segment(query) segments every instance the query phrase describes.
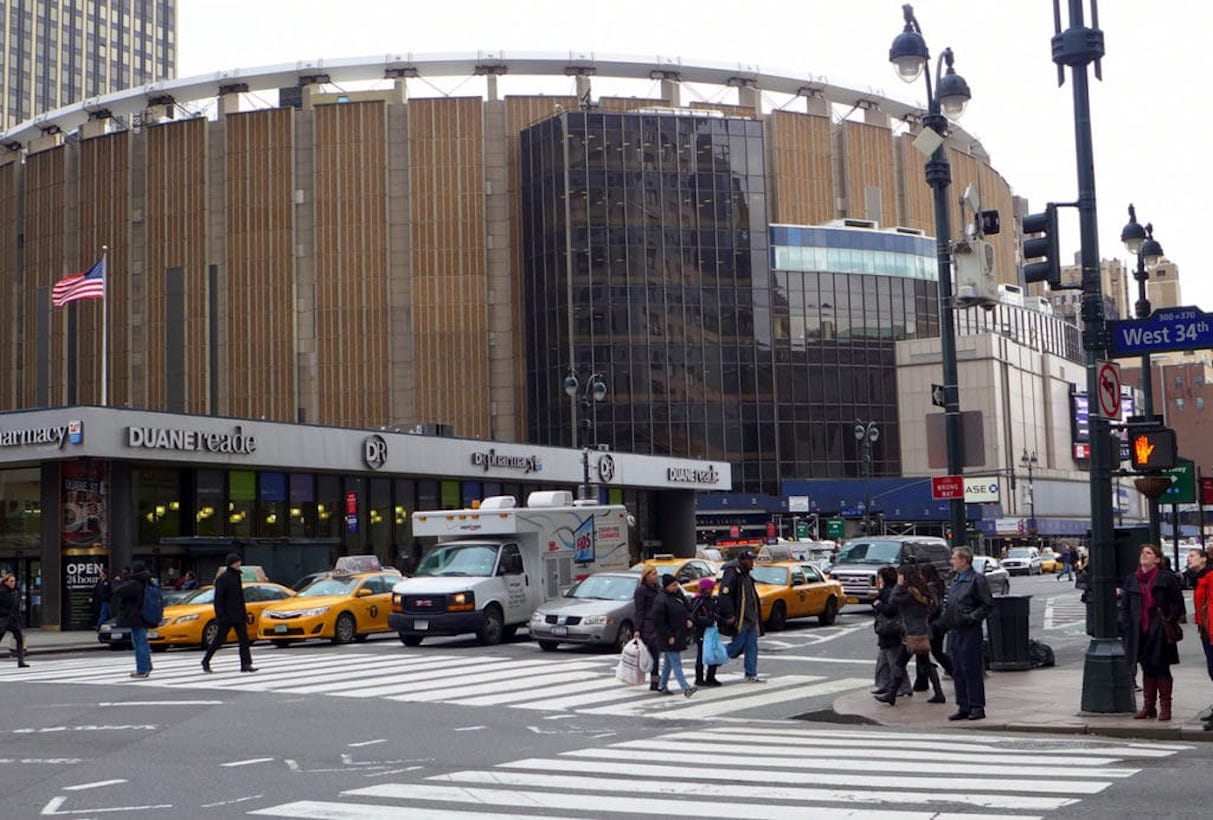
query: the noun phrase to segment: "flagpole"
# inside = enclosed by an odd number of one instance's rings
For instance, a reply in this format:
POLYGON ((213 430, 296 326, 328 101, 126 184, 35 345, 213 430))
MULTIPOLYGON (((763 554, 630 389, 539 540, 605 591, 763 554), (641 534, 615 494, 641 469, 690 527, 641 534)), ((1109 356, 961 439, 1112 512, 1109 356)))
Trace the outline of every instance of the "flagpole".
POLYGON ((102 407, 107 406, 107 387, 108 383, 107 374, 108 346, 108 266, 107 262, 108 252, 108 246, 102 245, 102 274, 103 286, 102 309, 101 379, 100 402, 102 407))

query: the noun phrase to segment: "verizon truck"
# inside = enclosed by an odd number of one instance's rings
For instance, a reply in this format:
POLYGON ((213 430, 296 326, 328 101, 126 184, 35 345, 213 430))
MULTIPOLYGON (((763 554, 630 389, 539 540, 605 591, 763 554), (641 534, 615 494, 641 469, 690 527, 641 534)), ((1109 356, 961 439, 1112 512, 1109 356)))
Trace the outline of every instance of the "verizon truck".
POLYGON ((417 538, 435 538, 438 542, 427 551, 414 574, 394 586, 388 623, 406 646, 418 646, 425 637, 474 633, 482 645, 494 645, 528 622, 537 605, 556 597, 578 578, 596 571, 625 571, 629 565, 629 516, 624 506, 573 501, 572 494, 563 490, 530 493, 526 507, 518 508, 512 496, 487 497, 477 509, 420 511, 413 514, 413 532, 417 538))

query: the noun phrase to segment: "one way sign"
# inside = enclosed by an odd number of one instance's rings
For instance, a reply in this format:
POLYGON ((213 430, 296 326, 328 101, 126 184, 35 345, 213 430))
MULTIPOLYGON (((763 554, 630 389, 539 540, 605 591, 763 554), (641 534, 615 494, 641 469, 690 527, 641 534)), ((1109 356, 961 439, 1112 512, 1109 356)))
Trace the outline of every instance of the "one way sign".
POLYGON ((943 385, 936 384, 932 384, 931 390, 932 404, 938 407, 945 408, 946 404, 945 393, 943 385))

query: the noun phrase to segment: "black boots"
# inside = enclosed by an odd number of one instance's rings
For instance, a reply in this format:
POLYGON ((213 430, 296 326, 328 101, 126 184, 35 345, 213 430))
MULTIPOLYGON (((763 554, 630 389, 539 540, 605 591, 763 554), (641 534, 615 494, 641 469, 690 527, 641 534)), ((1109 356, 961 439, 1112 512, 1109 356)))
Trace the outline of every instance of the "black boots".
POLYGON ((705 682, 703 665, 695 665, 695 686, 702 686, 705 682))
POLYGON ((28 668, 29 664, 25 660, 24 656, 25 652, 23 641, 18 641, 16 644, 16 648, 17 666, 20 668, 28 668))
POLYGON ((928 703, 942 704, 947 702, 946 697, 943 692, 939 675, 938 668, 932 663, 928 669, 929 680, 934 692, 933 696, 928 699, 928 703))
POLYGON ((650 676, 650 691, 660 691, 659 680, 659 675, 654 674, 650 676))
POLYGON ((717 665, 708 665, 706 675, 703 685, 711 687, 717 687, 723 684, 716 679, 717 665))

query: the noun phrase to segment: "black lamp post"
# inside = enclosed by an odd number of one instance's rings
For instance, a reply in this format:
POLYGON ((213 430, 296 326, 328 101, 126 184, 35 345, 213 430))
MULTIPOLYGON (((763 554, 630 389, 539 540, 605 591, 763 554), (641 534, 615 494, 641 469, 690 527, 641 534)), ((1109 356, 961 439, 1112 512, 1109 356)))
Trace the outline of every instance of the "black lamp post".
MULTIPOLYGON (((1133 274, 1138 287, 1138 298, 1135 304, 1135 317, 1144 320, 1151 315, 1152 307, 1147 295, 1147 286, 1150 272, 1156 269, 1163 257, 1163 250, 1152 234, 1152 224, 1141 225, 1137 220, 1134 206, 1129 204, 1129 221, 1122 231, 1121 240, 1128 251, 1136 256, 1136 267, 1133 274)), ((1140 364, 1142 379, 1143 407, 1141 415, 1148 419, 1154 416, 1151 355, 1147 352, 1141 355, 1140 364)), ((1149 543, 1161 544, 1160 510, 1157 498, 1147 496, 1148 509, 1149 543)))
MULTIPOLYGON (((932 89, 929 61, 930 54, 910 4, 903 6, 905 29, 895 39, 890 49, 889 58, 896 68, 899 77, 907 82, 915 82, 920 74, 925 74, 929 110, 922 122, 930 134, 923 132, 915 141, 915 146, 931 155, 925 165, 926 180, 933 190, 940 310, 940 326, 945 418, 945 440, 948 474, 958 476, 963 474, 964 457, 959 396, 952 282, 952 258, 947 191, 951 181, 950 164, 943 144, 948 133, 948 120, 960 118, 971 95, 967 83, 953 69, 953 54, 950 48, 944 49, 937 63, 937 85, 932 89), (946 73, 939 75, 946 63, 946 73)), ((952 547, 964 545, 967 539, 964 498, 949 501, 951 540, 952 547)))
MULTIPOLYGON (((1080 246, 1083 333, 1088 395, 1093 402, 1100 392, 1099 365, 1107 356, 1111 338, 1105 315, 1101 278, 1088 74, 1088 66, 1094 62, 1096 77, 1100 78, 1100 61, 1104 54, 1104 43, 1092 0, 1092 26, 1084 24, 1084 0, 1067 0, 1070 27, 1062 31, 1060 0, 1054 0, 1055 34, 1051 41, 1052 59, 1057 66, 1059 86, 1065 82, 1065 67, 1071 68, 1075 129, 1080 246)), ((1116 550, 1111 498, 1113 456, 1109 422, 1097 412, 1090 413, 1091 594, 1093 610, 1093 636, 1085 655, 1081 709, 1093 713, 1122 713, 1134 711, 1132 684, 1135 664, 1129 662, 1118 634, 1115 566, 1116 550)))
POLYGON ((1028 499, 1029 509, 1028 530, 1035 546, 1038 528, 1035 516, 1034 493, 1034 470, 1038 462, 1038 458, 1035 451, 1030 452, 1025 448, 1021 457, 1021 464, 1028 472, 1028 499))
POLYGON ((863 535, 871 535, 871 507, 870 482, 872 471, 872 447, 879 437, 879 430, 875 422, 864 422, 856 420, 854 431, 855 438, 861 444, 861 455, 864 483, 865 501, 863 523, 863 535))
POLYGON ((590 499, 590 480, 589 453, 592 439, 596 433, 596 405, 605 399, 608 389, 601 373, 593 371, 583 388, 575 371, 570 370, 562 384, 565 393, 575 402, 581 437, 574 436, 574 446, 580 445, 582 450, 583 482, 580 491, 580 499, 590 499))

